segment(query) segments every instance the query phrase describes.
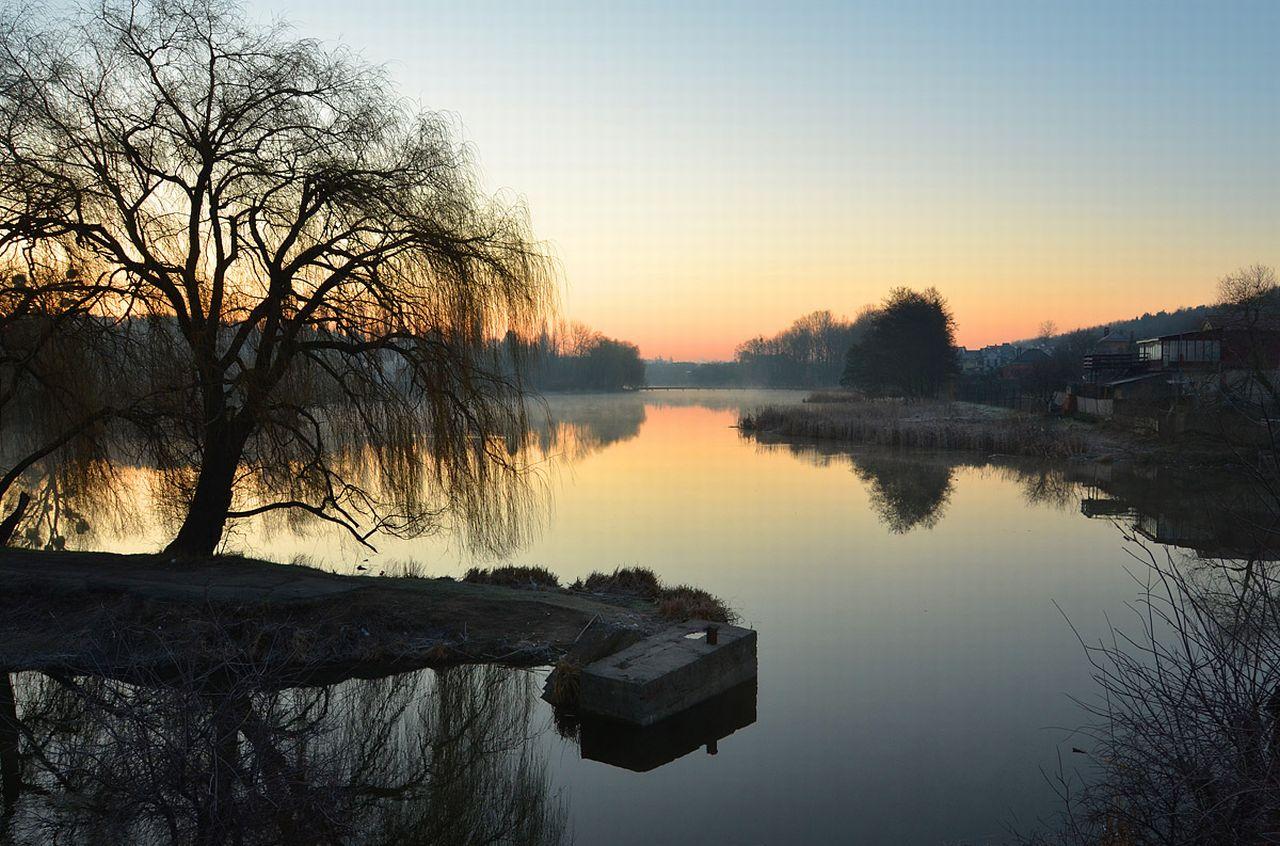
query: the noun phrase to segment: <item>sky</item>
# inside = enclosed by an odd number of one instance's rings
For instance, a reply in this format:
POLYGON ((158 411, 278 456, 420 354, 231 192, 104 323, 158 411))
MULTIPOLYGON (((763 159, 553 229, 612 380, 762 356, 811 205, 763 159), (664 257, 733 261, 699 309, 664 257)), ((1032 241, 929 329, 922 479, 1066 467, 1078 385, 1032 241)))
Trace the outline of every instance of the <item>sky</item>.
POLYGON ((852 316, 895 286, 937 287, 953 304, 960 343, 969 347, 1032 336, 1045 319, 1064 329, 1213 300, 1217 279, 1242 265, 1280 262, 1280 3, 1076 2, 807 3, 803 2, 426 2, 411 0, 247 0, 250 14, 288 19, 299 34, 345 44, 387 70, 404 95, 428 109, 447 112, 475 154, 486 189, 527 203, 534 230, 559 262, 563 315, 638 344, 646 358, 727 359, 744 338, 773 333, 816 308, 852 316))

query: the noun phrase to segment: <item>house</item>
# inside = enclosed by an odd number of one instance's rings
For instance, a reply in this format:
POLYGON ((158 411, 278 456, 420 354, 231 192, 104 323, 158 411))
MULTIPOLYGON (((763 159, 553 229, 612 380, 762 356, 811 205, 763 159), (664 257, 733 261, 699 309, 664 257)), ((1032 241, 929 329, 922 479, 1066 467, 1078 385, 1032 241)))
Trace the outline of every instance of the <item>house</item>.
POLYGON ((1097 342, 1083 358, 1082 376, 1085 383, 1094 384, 1106 383, 1132 375, 1139 366, 1139 359, 1135 344, 1130 338, 1124 338, 1109 332, 1097 342))
POLYGON ((989 345, 982 348, 978 351, 981 356, 982 369, 989 372, 998 370, 1002 367, 1014 361, 1021 351, 1017 345, 1007 343, 996 345, 989 345))
POLYGON ((1010 362, 1001 369, 1000 374, 1001 379, 1021 379, 1029 377, 1043 371, 1051 362, 1050 356, 1042 350, 1034 347, 1023 350, 1010 362))
POLYGON ((973 350, 961 347, 958 352, 958 356, 961 372, 968 375, 983 373, 985 369, 982 350, 973 350))
POLYGON ((1268 398, 1271 392, 1262 388, 1280 385, 1280 331, 1242 327, 1214 327, 1207 325, 1202 330, 1168 335, 1142 340, 1137 343, 1140 366, 1145 373, 1162 375, 1174 394, 1198 401, 1215 400, 1227 397, 1237 400, 1252 401, 1268 398))
POLYGON ((1274 370, 1280 367, 1280 331, 1242 327, 1215 328, 1207 324, 1202 330, 1168 335, 1142 340, 1137 343, 1139 359, 1149 371, 1205 371, 1274 370))

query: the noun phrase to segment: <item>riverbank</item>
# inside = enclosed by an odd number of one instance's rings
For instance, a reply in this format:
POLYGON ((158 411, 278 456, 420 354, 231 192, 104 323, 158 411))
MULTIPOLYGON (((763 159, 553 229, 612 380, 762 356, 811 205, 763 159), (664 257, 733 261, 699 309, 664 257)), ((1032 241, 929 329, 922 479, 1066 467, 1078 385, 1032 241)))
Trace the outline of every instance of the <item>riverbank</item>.
POLYGON ((1131 461, 1141 463, 1207 464, 1215 467, 1236 457, 1224 444, 1188 437, 1174 444, 1160 442, 1151 435, 1081 419, 1057 417, 974 403, 931 400, 868 399, 841 392, 814 393, 803 402, 768 406, 740 415, 738 425, 742 431, 767 438, 830 440, 852 444, 912 449, 969 451, 986 455, 1018 455, 1050 460, 1131 461))
POLYGON ((308 683, 459 663, 499 663, 516 667, 554 663, 592 623, 649 634, 667 624, 660 603, 635 594, 529 585, 479 584, 445 578, 345 576, 306 567, 235 557, 218 557, 177 564, 153 555, 122 555, 93 552, 41 552, 0 549, 0 576, 7 587, 0 597, 0 669, 96 674, 126 678, 240 664, 269 669, 283 683, 308 683))

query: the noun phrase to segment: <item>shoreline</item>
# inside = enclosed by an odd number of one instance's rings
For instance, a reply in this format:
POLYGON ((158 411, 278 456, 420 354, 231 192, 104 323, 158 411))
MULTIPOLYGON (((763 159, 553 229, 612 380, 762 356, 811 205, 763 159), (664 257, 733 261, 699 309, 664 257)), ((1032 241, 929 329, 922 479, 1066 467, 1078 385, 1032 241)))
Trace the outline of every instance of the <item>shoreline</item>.
POLYGON ((1174 466, 1185 469, 1199 465, 1219 469, 1240 459, 1228 446, 1203 437, 1164 441, 1116 426, 960 401, 930 400, 913 401, 849 399, 827 395, 822 399, 809 398, 797 403, 770 405, 739 415, 737 427, 744 435, 768 442, 798 440, 920 451, 961 452, 989 456, 1004 455, 1044 460, 1104 463, 1124 461, 1147 466, 1174 466))
POLYGON ((420 668, 482 663, 527 667, 551 665, 567 652, 590 625, 626 629, 646 636, 667 624, 655 603, 633 596, 541 587, 513 587, 436 578, 339 575, 301 566, 228 556, 173 563, 156 555, 125 555, 102 552, 48 552, 0 548, 0 572, 8 585, 0 604, 0 668, 7 672, 35 671, 153 679, 248 666, 289 686, 385 675, 420 668))

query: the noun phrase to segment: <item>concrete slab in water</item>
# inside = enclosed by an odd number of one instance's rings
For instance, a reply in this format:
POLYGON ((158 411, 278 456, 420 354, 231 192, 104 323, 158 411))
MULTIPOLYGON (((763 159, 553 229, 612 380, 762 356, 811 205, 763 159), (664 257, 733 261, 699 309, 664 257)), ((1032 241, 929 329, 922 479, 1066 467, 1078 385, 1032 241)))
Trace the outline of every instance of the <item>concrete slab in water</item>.
POLYGON ((578 707, 581 712, 646 727, 683 711, 755 677, 757 673, 756 632, 750 629, 698 620, 694 620, 666 629, 586 667, 581 672, 578 707), (706 632, 712 624, 718 628, 716 644, 710 644, 706 632))

